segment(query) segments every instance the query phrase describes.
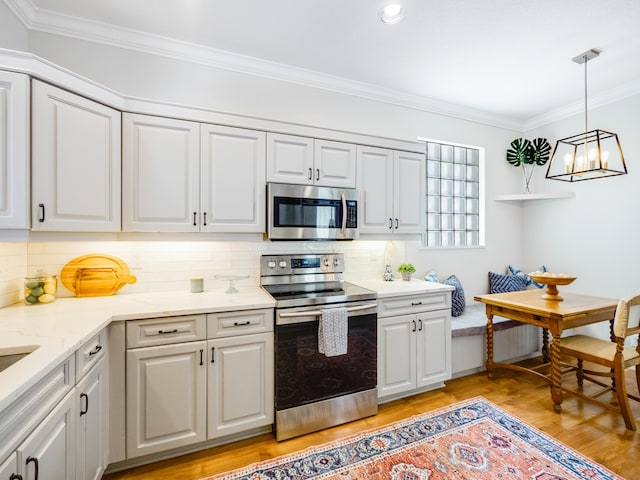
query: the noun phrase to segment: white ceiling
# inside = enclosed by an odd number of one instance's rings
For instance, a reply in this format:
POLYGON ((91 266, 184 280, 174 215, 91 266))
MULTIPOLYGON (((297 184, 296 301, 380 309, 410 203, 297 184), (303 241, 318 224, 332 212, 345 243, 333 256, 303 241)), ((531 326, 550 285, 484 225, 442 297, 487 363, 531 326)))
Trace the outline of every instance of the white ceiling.
POLYGON ((229 68, 353 93, 415 107, 526 128, 583 108, 584 68, 570 59, 592 47, 602 51, 600 57, 588 63, 589 99, 590 106, 640 92, 640 0, 396 0, 404 5, 405 19, 394 25, 383 25, 377 18, 377 11, 392 0, 3 0, 29 28, 156 52, 172 56, 181 55, 229 68))

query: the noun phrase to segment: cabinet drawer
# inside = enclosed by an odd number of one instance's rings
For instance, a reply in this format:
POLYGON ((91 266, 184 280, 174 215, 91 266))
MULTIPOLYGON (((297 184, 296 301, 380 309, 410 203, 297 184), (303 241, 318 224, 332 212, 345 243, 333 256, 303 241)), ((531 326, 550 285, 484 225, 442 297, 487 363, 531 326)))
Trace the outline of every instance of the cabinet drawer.
POLYGON ((97 362, 100 359, 104 357, 106 350, 106 330, 103 330, 79 348, 76 352, 76 382, 80 380, 97 362))
POLYGON ((378 315, 382 317, 387 316, 401 314, 405 314, 451 308, 451 292, 439 292, 435 293, 381 298, 378 299, 378 315))
POLYGON ((58 403, 72 388, 75 383, 75 358, 72 356, 56 367, 45 377, 0 413, 0 459, 5 458, 58 403))
POLYGON ((209 338, 217 338, 229 336, 268 332, 273 330, 273 309, 260 309, 258 310, 248 310, 216 313, 207 315, 207 329, 209 338))
POLYGON ((134 348, 179 343, 206 339, 206 318, 204 314, 198 315, 180 316, 129 321, 126 324, 127 348, 134 348))

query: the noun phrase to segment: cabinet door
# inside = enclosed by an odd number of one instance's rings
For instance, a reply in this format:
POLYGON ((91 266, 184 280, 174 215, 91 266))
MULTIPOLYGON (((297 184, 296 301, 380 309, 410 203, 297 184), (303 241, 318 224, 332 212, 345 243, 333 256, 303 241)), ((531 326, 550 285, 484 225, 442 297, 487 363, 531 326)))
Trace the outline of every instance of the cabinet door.
POLYGON ((162 451, 206 440, 206 366, 205 355, 206 341, 197 342, 136 349, 127 351, 126 357, 127 435, 127 458, 131 458, 162 451))
POLYGON ((274 412, 274 358, 272 333, 259 334, 222 338, 209 341, 208 416, 208 438, 215 438, 247 430, 253 428, 272 424, 274 412))
POLYGON ((0 71, 0 228, 29 228, 29 168, 30 160, 29 137, 29 79, 26 75, 9 72, 0 71))
POLYGON ((18 453, 22 463, 23 480, 36 480, 36 478, 51 480, 74 480, 76 476, 76 459, 75 452, 76 444, 75 389, 67 395, 27 438, 19 448, 18 453))
POLYGON ((266 178, 267 182, 273 182, 309 185, 314 183, 313 159, 314 151, 314 141, 312 138, 272 133, 267 133, 267 152, 266 163, 267 169, 266 178))
POLYGON ((361 233, 392 233, 393 219, 393 151, 381 148, 358 146, 357 151, 357 186, 360 194, 359 229, 361 233))
POLYGON ((264 132, 205 124, 201 128, 201 231, 222 232, 250 232, 261 233, 265 231, 265 150, 266 136, 264 132))
POLYGON ((199 230, 199 194, 200 128, 198 123, 159 117, 133 114, 123 114, 123 143, 122 176, 123 198, 122 213, 123 231, 155 231, 188 232, 199 230))
POLYGON ((395 151, 394 156, 394 231, 400 233, 423 233, 426 213, 425 181, 426 183, 425 168, 426 159, 423 154, 395 151))
POLYGON ((46 231, 121 231, 121 112, 39 81, 32 80, 32 229, 46 231))
POLYGON ((313 173, 315 185, 348 188, 355 188, 356 184, 356 146, 352 144, 323 140, 314 140, 314 171, 313 173))
POLYGON ((450 310, 442 310, 417 314, 418 327, 417 338, 417 388, 440 383, 451 378, 451 341, 450 310))
POLYGON ((21 477, 16 477, 18 474, 18 462, 17 455, 14 451, 3 463, 0 464, 0 480, 8 480, 12 479, 17 480, 21 479, 21 477))
POLYGON ((106 459, 108 435, 106 383, 106 372, 104 359, 101 359, 83 379, 76 385, 76 414, 78 419, 77 434, 77 480, 100 480, 106 466, 106 459))
POLYGON ((417 329, 416 315, 403 315, 401 316, 378 319, 378 397, 384 397, 416 389, 416 344, 415 333, 417 329))

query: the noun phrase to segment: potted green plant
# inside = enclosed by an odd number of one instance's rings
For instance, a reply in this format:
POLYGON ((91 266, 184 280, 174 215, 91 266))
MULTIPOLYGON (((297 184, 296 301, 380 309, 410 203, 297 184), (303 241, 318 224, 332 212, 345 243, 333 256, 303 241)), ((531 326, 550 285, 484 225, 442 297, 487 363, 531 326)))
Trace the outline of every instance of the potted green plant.
POLYGON ((546 164, 550 157, 551 149, 550 145, 546 138, 536 138, 531 141, 527 139, 517 138, 511 142, 511 148, 506 151, 506 159, 508 163, 516 167, 522 166, 526 193, 531 193, 531 187, 530 185, 534 167, 537 165, 542 166, 546 164))
POLYGON ((401 263, 398 267, 398 272, 400 272, 403 280, 407 281, 411 281, 411 276, 416 270, 413 264, 409 263, 401 263))

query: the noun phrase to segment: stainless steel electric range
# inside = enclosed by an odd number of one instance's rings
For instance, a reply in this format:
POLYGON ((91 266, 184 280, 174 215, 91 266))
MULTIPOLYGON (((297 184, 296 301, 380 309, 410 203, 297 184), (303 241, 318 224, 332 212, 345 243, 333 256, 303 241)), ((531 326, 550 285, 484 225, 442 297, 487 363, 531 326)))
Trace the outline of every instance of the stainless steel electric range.
POLYGON ((343 280, 344 255, 333 254, 268 255, 262 256, 261 271, 261 286, 275 299, 275 433, 278 441, 377 414, 377 314, 376 293, 343 280), (328 357, 318 351, 318 338, 319 320, 323 309, 346 307, 348 325, 347 354, 328 357))

